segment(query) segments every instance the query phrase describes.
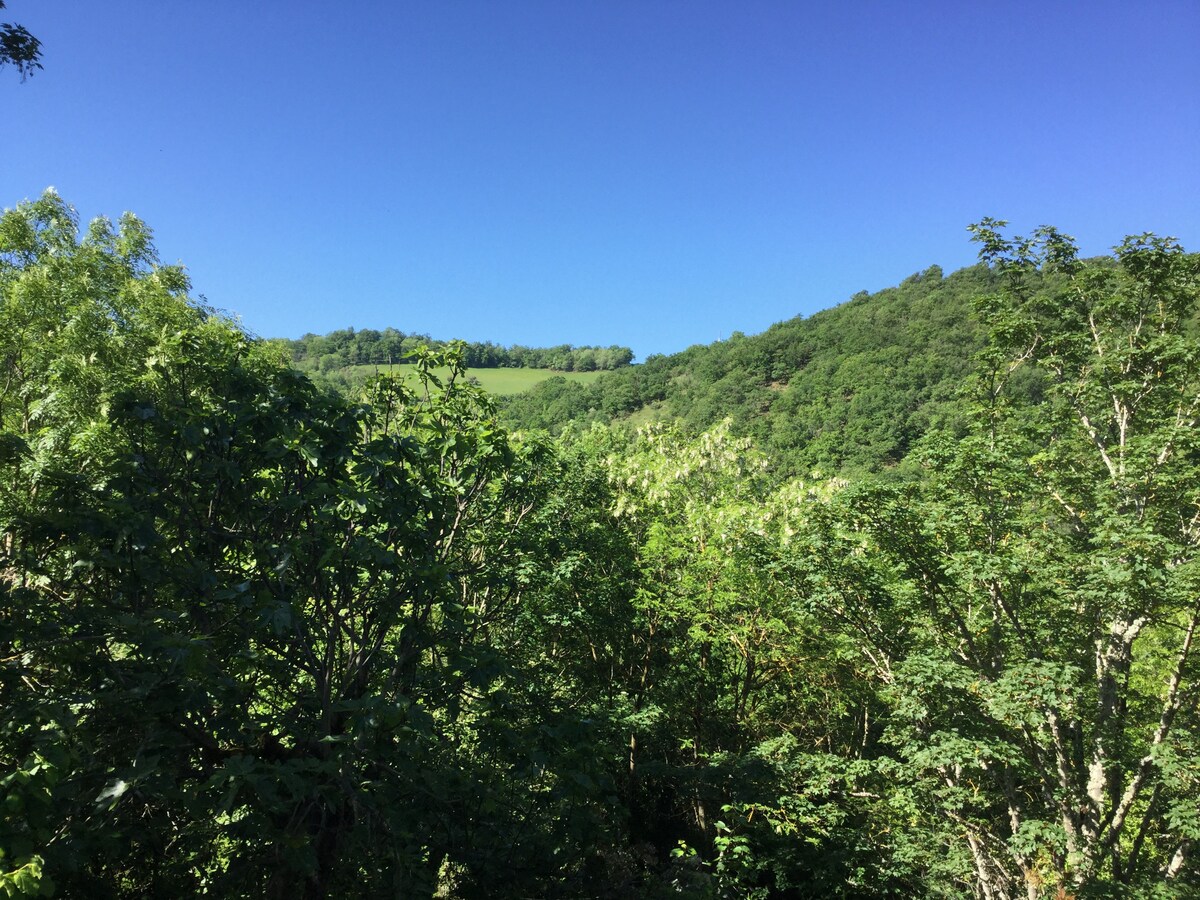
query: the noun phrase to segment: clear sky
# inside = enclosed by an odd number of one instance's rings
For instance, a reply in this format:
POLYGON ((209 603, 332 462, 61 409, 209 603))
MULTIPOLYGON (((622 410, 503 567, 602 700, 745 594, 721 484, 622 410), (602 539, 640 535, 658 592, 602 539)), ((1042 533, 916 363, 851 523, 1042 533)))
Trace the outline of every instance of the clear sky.
POLYGON ((292 336, 354 325, 512 344, 627 344, 639 355, 669 352, 835 305, 861 289, 878 290, 936 263, 948 271, 974 261, 965 226, 987 215, 1009 219, 1020 232, 1048 223, 1076 236, 1087 255, 1104 252, 1128 233, 1155 230, 1200 251, 1200 2, 703 2, 675 0, 426 0, 422 2, 185 2, 181 0, 10 0, 2 15, 43 40, 45 68, 23 84, 12 67, 0 71, 0 206, 9 207, 51 185, 86 218, 132 210, 153 227, 163 260, 186 264, 197 292, 263 336, 292 336))

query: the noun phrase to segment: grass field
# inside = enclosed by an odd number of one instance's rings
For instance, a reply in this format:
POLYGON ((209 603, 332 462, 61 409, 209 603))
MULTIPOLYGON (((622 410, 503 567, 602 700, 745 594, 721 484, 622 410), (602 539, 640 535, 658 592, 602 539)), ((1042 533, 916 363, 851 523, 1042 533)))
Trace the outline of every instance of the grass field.
MULTIPOLYGON (((506 395, 520 393, 551 377, 561 376, 569 380, 586 383, 594 381, 602 372, 560 372, 548 369, 514 368, 468 368, 467 375, 478 380, 484 389, 495 395, 506 395)), ((389 366, 362 365, 348 367, 337 371, 342 374, 352 383, 357 383, 375 374, 389 372, 389 366)), ((390 367, 390 371, 400 374, 406 374, 415 368, 411 365, 395 365, 390 367)), ((443 376, 448 374, 448 369, 436 369, 436 373, 443 376)))

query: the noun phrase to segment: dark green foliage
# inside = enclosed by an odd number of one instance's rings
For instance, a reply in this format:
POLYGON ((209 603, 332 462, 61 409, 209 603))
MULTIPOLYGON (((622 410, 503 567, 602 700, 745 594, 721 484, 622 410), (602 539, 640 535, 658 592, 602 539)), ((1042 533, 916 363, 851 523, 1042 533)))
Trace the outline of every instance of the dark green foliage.
MULTIPOLYGON (((0 219, 5 480, 0 500, 4 544, 0 644, 4 719, 0 742, 6 815, 0 834, 5 888, 41 887, 100 896, 303 896, 429 894, 440 882, 477 897, 498 880, 550 882, 542 861, 558 852, 573 861, 605 831, 598 778, 588 774, 589 727, 569 708, 551 715, 545 690, 521 674, 536 662, 503 647, 523 594, 552 593, 570 545, 561 521, 530 515, 557 486, 545 447, 515 447, 494 421, 489 400, 459 377, 461 360, 423 354, 417 384, 383 379, 356 405, 318 391, 265 346, 185 301, 182 272, 155 264, 145 227, 128 217, 115 229, 98 220, 78 243, 73 213, 51 194, 0 219), (438 379, 432 369, 449 361, 452 375, 438 379)), ((590 581, 576 571, 571 584, 581 591, 590 581)))

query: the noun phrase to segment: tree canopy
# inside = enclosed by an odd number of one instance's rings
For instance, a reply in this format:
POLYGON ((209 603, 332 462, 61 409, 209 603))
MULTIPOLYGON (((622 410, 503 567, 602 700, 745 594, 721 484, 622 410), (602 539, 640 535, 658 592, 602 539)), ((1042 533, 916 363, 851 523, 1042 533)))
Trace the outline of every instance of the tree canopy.
MULTIPOLYGON (((1198 547, 1200 540, 1200 346, 1196 334, 1200 263, 1170 239, 1135 235, 1102 260, 1080 260, 1070 239, 1050 228, 1019 239, 990 219, 975 226, 982 264, 948 279, 929 271, 891 293, 850 303, 889 324, 942 303, 948 322, 967 322, 955 301, 971 294, 972 370, 909 443, 906 474, 795 474, 741 418, 570 427, 560 435, 505 428, 495 402, 464 376, 464 346, 418 349, 412 374, 378 377, 349 397, 316 386, 285 352, 190 299, 183 269, 158 263, 148 227, 132 216, 81 224, 52 192, 0 215, 0 892, 7 896, 182 897, 800 897, 1190 897, 1200 891, 1198 547)), ((798 322, 779 327, 780 349, 810 346, 809 366, 836 368, 809 328, 798 322)), ((695 362, 766 367, 753 339, 737 338, 695 362)), ((883 348, 860 359, 859 371, 916 372, 883 348)), ((884 343, 847 328, 844 349, 884 343)))

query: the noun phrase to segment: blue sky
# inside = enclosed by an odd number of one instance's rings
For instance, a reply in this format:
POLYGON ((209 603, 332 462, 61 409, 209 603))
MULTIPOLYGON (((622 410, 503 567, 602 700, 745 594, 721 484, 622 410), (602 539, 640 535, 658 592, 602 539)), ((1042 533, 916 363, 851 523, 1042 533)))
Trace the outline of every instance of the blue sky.
POLYGON ((1019 232, 1050 223, 1077 237, 1085 254, 1102 253, 1129 233, 1155 230, 1200 251, 1200 2, 883 3, 429 0, 425 2, 240 2, 9 0, 4 19, 23 24, 43 41, 45 69, 23 84, 11 68, 0 71, 0 206, 9 207, 51 185, 86 218, 132 210, 154 228, 161 257, 187 265, 196 292, 263 336, 292 336, 353 325, 526 345, 622 343, 641 355, 673 351, 835 305, 861 289, 879 290, 935 263, 949 271, 975 260, 965 227, 985 215, 1009 219, 1019 232))

